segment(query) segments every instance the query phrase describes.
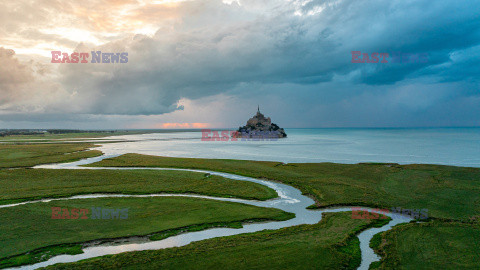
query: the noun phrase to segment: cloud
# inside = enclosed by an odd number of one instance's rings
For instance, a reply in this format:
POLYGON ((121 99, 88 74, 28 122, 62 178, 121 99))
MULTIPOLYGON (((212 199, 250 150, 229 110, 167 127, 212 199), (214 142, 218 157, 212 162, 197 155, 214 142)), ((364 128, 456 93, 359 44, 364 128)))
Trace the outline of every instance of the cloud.
MULTIPOLYGON (((146 1, 115 1, 102 5, 92 0, 87 1, 80 6, 76 1, 62 1, 45 0, 38 3, 45 8, 35 9, 25 7, 20 3, 3 3, 5 10, 24 9, 29 15, 21 14, 14 19, 9 12, 0 22, 5 22, 0 31, 8 34, 0 39, 1 44, 31 46, 36 42, 43 44, 36 49, 67 48, 77 51, 129 52, 129 61, 125 64, 51 64, 46 61, 21 62, 12 55, 4 58, 13 64, 0 80, 1 107, 3 115, 10 113, 45 113, 45 117, 51 117, 51 113, 95 115, 154 115, 182 113, 181 100, 203 100, 210 97, 231 96, 233 100, 245 100, 246 96, 253 95, 260 100, 276 100, 286 111, 301 106, 321 111, 324 106, 337 112, 337 120, 323 119, 329 123, 355 125, 345 115, 351 113, 371 118, 363 123, 384 125, 390 122, 404 125, 412 114, 440 105, 457 107, 461 100, 466 104, 475 104, 478 92, 480 25, 476 11, 480 5, 472 2, 442 1, 320 0, 270 1, 246 0, 228 3, 218 0, 188 1, 157 5, 146 1), (428 53, 428 63, 405 63, 365 64, 351 63, 351 51, 382 52, 428 53), (374 111, 363 104, 386 108, 387 113, 376 121, 370 121, 374 111), (454 93, 453 82, 468 81, 473 90, 454 93), (323 100, 334 100, 336 109, 326 105, 316 105, 323 100), (68 35, 60 26, 66 28, 71 27, 78 35, 68 35), (35 20, 39 26, 37 31, 29 27, 35 20), (281 88, 274 94, 270 92, 272 85, 281 88), (39 101, 39 96, 48 97, 46 101, 39 101), (79 37, 84 37, 84 42, 77 43, 79 37)), ((205 121, 172 119, 171 123, 201 123, 205 121)), ((306 125, 313 120, 306 119, 306 125)))
POLYGON ((0 89, 3 89, 0 93, 0 105, 8 103, 18 99, 20 94, 18 88, 33 81, 32 70, 28 66, 21 63, 14 57, 15 53, 13 50, 0 47, 0 63, 3 63, 0 66, 0 89))
POLYGON ((0 113, 2 116, 10 114, 37 113, 43 113, 49 110, 52 111, 56 110, 61 112, 64 111, 62 107, 63 103, 58 101, 68 101, 69 94, 63 90, 61 86, 52 80, 50 67, 42 63, 36 62, 32 60, 26 63, 22 63, 16 58, 13 50, 0 47, 0 76, 0 113))

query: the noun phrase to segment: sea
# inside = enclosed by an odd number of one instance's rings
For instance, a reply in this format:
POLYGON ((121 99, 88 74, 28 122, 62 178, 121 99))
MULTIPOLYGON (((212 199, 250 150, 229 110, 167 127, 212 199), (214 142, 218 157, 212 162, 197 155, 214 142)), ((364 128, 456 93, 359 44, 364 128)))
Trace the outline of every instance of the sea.
POLYGON ((102 144, 102 150, 107 154, 117 155, 127 153, 134 153, 172 157, 206 158, 269 161, 276 161, 286 163, 310 163, 329 162, 353 164, 367 162, 410 164, 432 164, 451 165, 469 167, 480 167, 480 128, 330 128, 318 129, 286 129, 287 138, 275 140, 248 140, 208 141, 202 140, 202 131, 155 133, 136 135, 115 136, 110 138, 128 140, 128 142, 102 144))

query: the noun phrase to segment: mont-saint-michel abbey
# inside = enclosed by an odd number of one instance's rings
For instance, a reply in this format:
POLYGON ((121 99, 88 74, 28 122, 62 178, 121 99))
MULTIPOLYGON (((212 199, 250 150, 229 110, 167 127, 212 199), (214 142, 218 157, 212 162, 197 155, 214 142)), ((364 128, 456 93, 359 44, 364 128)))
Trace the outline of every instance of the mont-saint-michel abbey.
POLYGON ((279 126, 272 122, 270 117, 265 117, 260 111, 259 107, 258 105, 257 112, 253 117, 248 120, 246 125, 238 129, 237 137, 244 138, 257 138, 261 139, 270 138, 282 138, 287 137, 287 135, 284 130, 285 129, 279 127, 279 126))

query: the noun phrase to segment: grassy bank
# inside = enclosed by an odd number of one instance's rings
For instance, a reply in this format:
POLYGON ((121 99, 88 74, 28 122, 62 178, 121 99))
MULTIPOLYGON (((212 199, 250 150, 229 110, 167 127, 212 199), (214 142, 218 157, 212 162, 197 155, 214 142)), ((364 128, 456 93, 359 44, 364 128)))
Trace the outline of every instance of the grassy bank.
POLYGON ((15 170, 0 170, 0 204, 6 204, 42 198, 64 197, 81 194, 100 193, 144 194, 161 193, 193 193, 214 196, 264 200, 277 197, 276 191, 259 184, 249 182, 232 180, 217 176, 200 173, 176 171, 142 170, 63 170, 41 169, 17 169, 15 170))
POLYGON ((448 223, 435 221, 426 223, 414 224, 409 224, 398 226, 387 232, 376 235, 371 244, 378 254, 382 256, 382 261, 376 264, 372 269, 450 269, 454 270, 459 269, 480 269, 480 246, 479 242, 480 238, 480 228, 478 225, 457 223, 453 222, 448 223))
POLYGON ((152 133, 154 131, 143 131, 132 130, 128 131, 104 131, 80 132, 58 133, 43 133, 23 135, 14 135, 0 136, 0 142, 26 142, 45 141, 68 140, 95 139, 107 137, 112 136, 131 135, 148 133, 152 133))
POLYGON ((135 135, 158 133, 191 132, 193 131, 200 132, 200 129, 159 129, 157 130, 129 130, 91 131, 69 130, 50 130, 51 132, 32 134, 28 132, 21 134, 23 132, 13 130, 3 133, 0 129, 0 142, 11 143, 22 143, 29 142, 33 143, 38 142, 59 142, 71 140, 75 140, 76 141, 98 139, 112 136, 135 135))
POLYGON ((227 172, 259 178, 273 179, 299 188, 303 193, 311 196, 316 202, 315 207, 323 207, 333 205, 361 205, 379 207, 400 207, 408 209, 427 209, 430 217, 468 221, 473 220, 480 215, 478 204, 480 200, 480 169, 448 166, 430 165, 363 164, 306 163, 308 164, 297 163, 285 164, 272 162, 208 159, 172 158, 131 154, 127 154, 116 158, 104 160, 92 166, 121 166, 170 167, 204 169, 227 172))
POLYGON ((360 263, 360 252, 358 240, 354 235, 365 228, 373 226, 380 226, 385 221, 377 220, 357 220, 351 218, 351 213, 326 213, 320 223, 312 225, 303 225, 272 231, 264 231, 253 233, 213 239, 193 243, 183 247, 152 251, 131 252, 91 259, 76 263, 66 264, 59 264, 46 269, 236 269, 355 269, 360 263))
POLYGON ((138 236, 147 235, 158 236, 162 232, 168 232, 173 229, 182 228, 189 230, 207 223, 206 227, 235 224, 239 222, 251 220, 284 220, 292 218, 294 215, 277 209, 256 207, 242 204, 193 198, 159 197, 155 198, 112 198, 86 199, 71 201, 58 201, 25 205, 9 208, 0 208, 0 232, 0 258, 4 258, 0 263, 0 267, 7 267, 20 262, 31 262, 41 257, 42 253, 74 252, 79 251, 73 246, 64 245, 84 242, 97 239, 106 239, 130 236, 138 236), (52 207, 86 209, 97 207, 112 209, 123 209, 128 208, 128 219, 91 219, 91 209, 88 219, 52 219, 52 207), (39 252, 33 252, 31 256, 11 257, 43 247, 50 247, 39 252), (70 251, 64 251, 66 247, 70 251))
POLYGON ((30 167, 41 164, 56 163, 69 162, 91 157, 99 156, 103 153, 97 150, 93 150, 85 151, 88 149, 94 147, 94 144, 88 143, 65 143, 63 144, 50 145, 48 144, 30 144, 26 145, 6 144, 0 144, 0 168, 7 168, 30 167))

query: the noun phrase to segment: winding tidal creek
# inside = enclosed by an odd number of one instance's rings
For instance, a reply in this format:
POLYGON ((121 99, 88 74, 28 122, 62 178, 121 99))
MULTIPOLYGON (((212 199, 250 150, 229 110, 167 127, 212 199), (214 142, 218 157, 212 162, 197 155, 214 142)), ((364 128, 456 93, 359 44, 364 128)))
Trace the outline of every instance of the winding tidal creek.
MULTIPOLYGON (((112 170, 131 170, 135 169, 150 170, 174 170, 207 173, 224 177, 233 180, 254 182, 271 188, 277 192, 278 198, 262 201, 183 194, 160 194, 138 195, 108 194, 94 194, 74 196, 67 198, 44 199, 0 206, 0 208, 13 207, 26 204, 47 202, 58 200, 92 199, 97 198, 120 197, 184 197, 199 198, 240 203, 262 207, 276 208, 288 212, 294 213, 296 217, 286 221, 278 221, 244 224, 241 229, 227 228, 214 228, 201 231, 189 232, 174 236, 158 241, 151 241, 146 238, 135 237, 89 245, 83 249, 83 253, 76 255, 60 255, 51 258, 47 261, 9 269, 35 269, 59 263, 74 262, 90 258, 132 251, 155 250, 188 245, 193 242, 218 237, 228 236, 267 230, 272 230, 304 224, 317 224, 322 218, 322 213, 331 212, 342 212, 351 211, 354 206, 329 208, 318 210, 309 210, 305 208, 315 203, 312 199, 306 196, 302 195, 301 191, 291 186, 279 183, 231 174, 205 170, 176 169, 168 168, 146 168, 142 167, 136 168, 96 167, 80 167, 80 165, 87 165, 117 155, 106 155, 70 163, 35 166, 35 168, 56 169, 112 170)), ((411 221, 411 217, 388 213, 392 220, 386 225, 380 228, 371 228, 361 232, 359 236, 362 260, 359 269, 368 269, 371 263, 380 259, 369 246, 370 241, 376 233, 389 230, 395 225, 411 221)), ((363 210, 373 210, 366 207, 358 207, 363 210)))

